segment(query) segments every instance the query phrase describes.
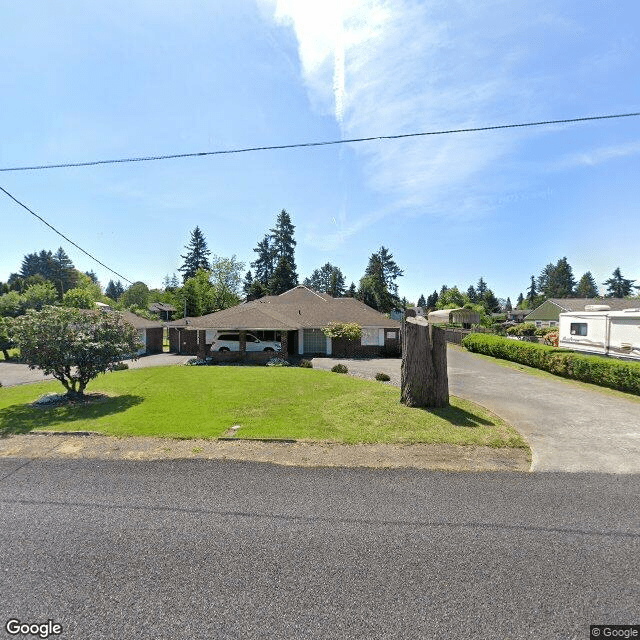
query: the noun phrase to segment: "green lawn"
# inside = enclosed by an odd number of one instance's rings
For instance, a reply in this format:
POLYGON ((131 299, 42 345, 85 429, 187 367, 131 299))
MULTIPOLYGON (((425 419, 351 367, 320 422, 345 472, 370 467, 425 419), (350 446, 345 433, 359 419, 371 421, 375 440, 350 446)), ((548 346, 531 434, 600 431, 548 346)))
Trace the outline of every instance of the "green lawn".
POLYGON ((491 413, 472 403, 453 397, 449 408, 438 410, 410 409, 399 403, 399 388, 325 371, 296 368, 241 367, 159 367, 115 372, 103 375, 90 383, 87 392, 103 392, 112 397, 98 403, 45 409, 32 407, 31 403, 46 392, 60 392, 64 390, 57 381, 0 389, 0 435, 28 432, 35 429, 56 430, 88 430, 116 436, 156 436, 182 438, 216 438, 223 435, 234 425, 241 425, 236 436, 248 438, 292 438, 304 440, 327 440, 348 443, 443 443, 527 448, 527 444, 516 431, 491 413))

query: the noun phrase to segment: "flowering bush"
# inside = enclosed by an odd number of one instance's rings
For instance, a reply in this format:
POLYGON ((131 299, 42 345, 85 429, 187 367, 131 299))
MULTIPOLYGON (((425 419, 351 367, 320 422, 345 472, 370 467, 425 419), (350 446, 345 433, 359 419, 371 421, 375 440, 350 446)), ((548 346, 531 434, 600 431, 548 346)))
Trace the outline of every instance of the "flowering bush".
POLYGON ((362 327, 356 323, 348 323, 330 322, 327 326, 322 329, 323 333, 328 337, 333 338, 344 338, 354 340, 359 340, 362 335, 362 327))

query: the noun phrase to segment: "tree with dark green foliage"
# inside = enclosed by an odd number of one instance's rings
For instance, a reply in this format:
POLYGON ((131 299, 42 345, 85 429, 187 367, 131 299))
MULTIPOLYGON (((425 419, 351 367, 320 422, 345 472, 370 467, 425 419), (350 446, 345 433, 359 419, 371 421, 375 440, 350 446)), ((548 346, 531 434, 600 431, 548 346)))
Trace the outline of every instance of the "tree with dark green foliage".
POLYGON ((599 295, 598 288, 595 279, 589 270, 581 278, 575 290, 575 295, 580 298, 597 298, 599 295))
POLYGON ((209 263, 210 249, 209 251, 204 235, 197 225, 196 228, 192 231, 189 244, 185 246, 186 254, 180 256, 185 262, 177 269, 182 273, 183 283, 194 276, 199 269, 209 270, 210 266, 209 263))
POLYGON ((111 280, 110 280, 105 290, 105 296, 117 302, 124 292, 124 288, 120 280, 115 283, 111 280))
POLYGON ((243 282, 242 291, 245 296, 246 297, 250 295, 251 288, 253 283, 253 277, 250 269, 245 275, 243 282))
POLYGON ((284 256, 280 256, 278 263, 269 282, 269 289, 270 295, 279 295, 297 286, 298 282, 297 275, 293 269, 290 261, 284 256))
POLYGON ((512 311, 513 309, 510 297, 507 297, 506 303, 504 309, 506 311, 512 311))
POLYGON ((464 296, 455 285, 454 287, 448 288, 439 296, 436 306, 437 309, 449 309, 462 307, 465 303, 464 296))
POLYGON ((466 293, 467 296, 469 300, 472 304, 475 304, 478 300, 478 295, 476 290, 472 284, 468 289, 466 293))
POLYGON ((396 283, 397 278, 402 277, 404 273, 393 259, 393 256, 386 247, 381 246, 378 253, 382 267, 383 275, 385 283, 389 292, 396 302, 398 299, 398 286, 396 283))
POLYGON ((421 294, 419 298, 417 303, 417 307, 424 308, 426 305, 426 300, 423 294, 421 294))
POLYGON ((524 301, 524 297, 522 293, 522 292, 518 295, 516 308, 518 309, 522 309, 522 306, 524 301))
POLYGON ((94 284, 99 284, 99 281, 97 276, 93 270, 89 270, 91 271, 86 271, 84 272, 91 280, 94 284))
POLYGON ((530 285, 527 291, 527 300, 529 303, 529 307, 532 308, 537 305, 536 304, 538 300, 538 292, 536 288, 536 280, 534 275, 532 275, 530 285))
POLYGON ((483 298, 488 288, 487 284, 484 280, 482 276, 481 276, 476 287, 477 300, 481 300, 483 298))
POLYGON ((438 301, 439 297, 438 293, 435 289, 434 292, 427 297, 426 306, 428 309, 433 310, 436 308, 438 301))
POLYGON ((309 278, 305 278, 303 284, 317 291, 329 294, 333 297, 340 297, 344 295, 345 287, 345 281, 344 276, 339 268, 328 262, 320 268, 314 270, 309 278))
MULTIPOLYGON (((259 282, 262 286, 260 290, 267 292, 262 295, 268 295, 269 287, 269 283, 275 269, 274 261, 275 259, 275 250, 271 243, 270 236, 266 234, 261 242, 252 250, 258 254, 255 261, 251 262, 250 266, 255 269, 254 281, 259 282)), ((254 293, 259 289, 255 288, 254 293)))
POLYGON ((571 267, 568 262, 566 257, 562 257, 556 264, 550 263, 544 267, 538 279, 538 292, 546 298, 566 298, 573 297, 576 284, 571 267))
POLYGON ((439 298, 445 295, 449 288, 446 284, 443 284, 440 291, 438 296, 439 298))
POLYGON ((614 271, 611 278, 604 282, 603 284, 607 286, 606 297, 624 298, 625 297, 631 295, 633 288, 638 289, 639 287, 633 285, 635 280, 628 279, 623 277, 619 266, 614 271))
POLYGON ((400 301, 397 295, 397 287, 394 282, 395 278, 402 274, 384 246, 379 251, 371 255, 364 276, 360 281, 357 298, 380 312, 387 313, 393 309, 400 306, 400 301), (389 290, 389 282, 393 283, 395 294, 389 290))
POLYGON ((345 297, 348 297, 355 298, 357 294, 357 290, 354 282, 351 282, 351 283, 345 294, 345 297))
POLYGON ((488 314, 495 313, 499 313, 501 310, 501 306, 498 300, 494 294, 492 290, 487 288, 482 298, 481 302, 485 307, 488 314))
POLYGON ((123 308, 138 307, 142 309, 147 309, 149 302, 149 291, 148 286, 144 283, 139 281, 132 284, 120 297, 120 302, 123 308))

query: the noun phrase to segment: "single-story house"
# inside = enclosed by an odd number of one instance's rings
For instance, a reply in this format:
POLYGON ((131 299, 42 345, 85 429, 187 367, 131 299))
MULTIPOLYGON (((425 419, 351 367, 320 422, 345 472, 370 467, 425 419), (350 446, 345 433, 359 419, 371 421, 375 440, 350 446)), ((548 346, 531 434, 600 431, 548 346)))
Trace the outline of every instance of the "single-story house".
POLYGON ((334 298, 327 294, 317 292, 303 285, 299 285, 286 292, 242 303, 234 307, 199 317, 183 319, 166 324, 169 328, 170 350, 199 355, 208 354, 212 342, 221 331, 249 332, 259 339, 280 341, 283 354, 348 356, 365 355, 375 356, 394 351, 399 353, 400 343, 400 323, 375 310, 354 298, 334 298), (326 337, 322 330, 331 322, 356 323, 362 327, 362 337, 358 340, 326 337))
POLYGON ((585 306, 600 305, 606 305, 613 311, 621 311, 626 309, 639 307, 639 299, 613 298, 564 298, 562 299, 550 298, 533 310, 528 313, 524 318, 524 322, 532 322, 538 327, 558 326, 560 313, 567 312, 585 311, 585 306))
POLYGON ((527 309, 514 309, 506 311, 506 320, 509 322, 513 322, 520 323, 524 322, 524 317, 531 311, 527 309))
POLYGON ((138 351, 138 355, 157 353, 163 352, 163 340, 164 328, 161 322, 147 319, 127 311, 118 311, 128 323, 134 326, 138 333, 138 337, 144 346, 138 351))
POLYGON ((167 303, 159 302, 153 302, 148 308, 151 313, 157 314, 160 320, 167 321, 171 321, 173 314, 177 310, 173 306, 167 303))

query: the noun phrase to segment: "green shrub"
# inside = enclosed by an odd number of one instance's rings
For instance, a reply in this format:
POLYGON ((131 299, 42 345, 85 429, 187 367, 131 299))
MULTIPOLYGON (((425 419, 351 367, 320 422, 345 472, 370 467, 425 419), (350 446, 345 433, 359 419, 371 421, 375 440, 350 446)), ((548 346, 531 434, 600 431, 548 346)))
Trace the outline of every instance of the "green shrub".
POLYGON ((380 373, 376 373, 375 378, 376 380, 381 381, 390 381, 390 377, 389 375, 385 373, 379 372, 380 373))
POLYGON ((328 337, 333 338, 344 338, 352 340, 359 340, 362 335, 362 327, 356 323, 350 323, 330 322, 327 326, 322 329, 323 333, 328 337))
POLYGON ((345 365, 341 364, 338 364, 333 367, 332 367, 331 371, 337 373, 341 373, 345 374, 348 373, 348 369, 345 365))
POLYGON ((129 368, 129 364, 121 361, 122 362, 117 362, 116 364, 112 365, 111 369, 114 371, 124 370, 128 370, 129 368))
POLYGON ((536 328, 534 323, 528 322, 524 323, 518 324, 507 329, 507 334, 517 336, 531 336, 536 335, 536 328))
POLYGON ((303 359, 303 360, 300 361, 299 366, 303 368, 313 368, 313 365, 311 361, 303 359))
POLYGON ((557 375, 640 395, 640 363, 612 359, 600 356, 590 356, 546 345, 519 341, 486 334, 470 334, 463 339, 462 345, 470 351, 508 360, 544 370, 557 375))

